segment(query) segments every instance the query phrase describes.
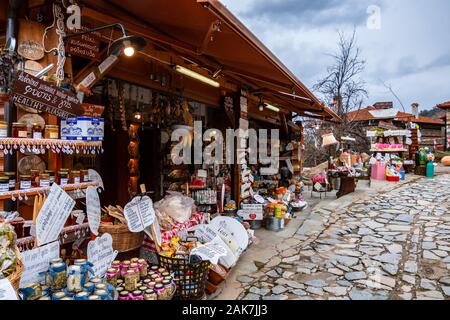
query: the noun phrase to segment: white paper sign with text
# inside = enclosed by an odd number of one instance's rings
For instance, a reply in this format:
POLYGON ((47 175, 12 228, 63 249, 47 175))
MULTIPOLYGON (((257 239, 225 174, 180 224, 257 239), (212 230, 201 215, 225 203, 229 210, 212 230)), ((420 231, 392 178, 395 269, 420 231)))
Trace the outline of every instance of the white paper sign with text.
POLYGON ((7 278, 5 279, 1 279, 0 282, 0 301, 4 300, 8 300, 10 301, 15 300, 19 300, 16 293, 15 289, 12 286, 8 279, 7 278))
POLYGON ((94 273, 96 277, 100 277, 104 275, 111 264, 117 256, 118 252, 113 250, 112 243, 112 238, 110 234, 106 233, 99 237, 94 240, 89 242, 87 248, 87 255, 88 259, 93 265, 94 273))
POLYGON ((39 213, 36 223, 36 236, 39 245, 43 245, 54 241, 58 239, 66 221, 75 205, 75 201, 58 185, 55 182, 52 186, 48 197, 39 213))
POLYGON ((128 223, 128 227, 131 232, 139 232, 143 231, 153 223, 155 219, 155 213, 152 200, 147 196, 142 197, 138 196, 126 205, 124 209, 124 215, 128 223))
POLYGON ((200 245, 191 251, 191 255, 195 255, 199 256, 204 260, 208 260, 213 264, 217 264, 220 257, 223 257, 227 255, 227 247, 220 238, 221 237, 217 237, 213 239, 214 240, 203 245, 200 245))
POLYGON ((100 199, 96 188, 92 186, 88 186, 86 193, 86 208, 89 226, 92 233, 97 236, 98 235, 98 231, 100 224, 101 214, 101 210, 100 199))
POLYGON ((25 251, 21 253, 21 259, 24 266, 24 270, 21 276, 20 287, 26 287, 24 286, 34 283, 41 282, 46 278, 44 273, 48 270, 50 259, 60 258, 60 246, 59 241, 55 241, 55 242, 30 250, 25 251))

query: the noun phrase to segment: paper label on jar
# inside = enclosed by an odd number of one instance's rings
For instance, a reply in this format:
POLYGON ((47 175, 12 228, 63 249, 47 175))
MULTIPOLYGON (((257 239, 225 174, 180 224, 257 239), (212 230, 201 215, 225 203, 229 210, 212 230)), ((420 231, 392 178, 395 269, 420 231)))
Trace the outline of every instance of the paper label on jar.
POLYGON ((28 132, 26 131, 18 131, 18 137, 21 138, 27 138, 28 136, 28 132))
POLYGON ((60 181, 60 185, 63 186, 67 185, 68 183, 68 178, 61 178, 60 181))
POLYGON ((58 132, 50 132, 49 138, 52 139, 58 139, 59 135, 58 137, 58 132))
POLYGON ((42 132, 33 132, 33 139, 42 139, 42 132))
POLYGON ((40 180, 40 187, 49 187, 50 185, 50 180, 40 180))
POLYGON ((80 177, 74 177, 74 182, 75 184, 79 184, 80 182, 80 177))
POLYGON ((13 191, 15 188, 16 180, 14 179, 10 179, 9 182, 9 186, 13 191))
POLYGON ((8 184, 2 184, 4 183, 0 184, 0 191, 1 193, 6 192, 8 192, 10 187, 8 182, 8 184))
POLYGON ((31 181, 21 181, 20 184, 20 188, 21 190, 30 189, 31 187, 31 181))
POLYGON ((0 138, 6 138, 7 136, 7 129, 0 129, 0 138))

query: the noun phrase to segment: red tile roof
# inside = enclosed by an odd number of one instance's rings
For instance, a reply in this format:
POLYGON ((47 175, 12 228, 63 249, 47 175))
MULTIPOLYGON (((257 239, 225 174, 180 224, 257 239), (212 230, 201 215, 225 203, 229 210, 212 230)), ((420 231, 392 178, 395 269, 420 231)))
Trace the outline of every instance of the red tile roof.
MULTIPOLYGON (((441 125, 445 125, 444 121, 438 118, 420 116, 417 120, 413 115, 409 113, 401 112, 397 112, 395 118, 390 118, 393 120, 409 122, 422 123, 441 125)), ((379 110, 380 108, 370 106, 366 108, 355 111, 350 112, 346 114, 348 121, 352 122, 363 121, 367 121, 379 119, 374 117, 369 111, 375 110, 379 110)))
POLYGON ((436 106, 439 108, 444 109, 449 109, 450 107, 450 101, 446 101, 448 102, 445 102, 436 106))

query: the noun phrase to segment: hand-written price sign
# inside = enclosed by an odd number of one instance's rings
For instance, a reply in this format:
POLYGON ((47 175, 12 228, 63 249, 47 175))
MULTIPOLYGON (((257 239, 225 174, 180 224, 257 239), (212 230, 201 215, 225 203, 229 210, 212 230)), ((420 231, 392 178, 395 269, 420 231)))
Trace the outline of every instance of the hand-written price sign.
POLYGON ((59 258, 60 254, 60 245, 58 240, 54 242, 38 248, 22 252, 21 255, 21 259, 24 266, 24 270, 21 276, 20 283, 21 288, 33 283, 39 283, 45 280, 45 273, 48 269, 49 265, 49 261, 52 259, 59 258))
POLYGON ((0 280, 0 301, 3 300, 8 300, 10 301, 15 300, 19 300, 17 296, 16 292, 7 278, 0 280))
POLYGON ((94 274, 96 277, 100 277, 104 275, 109 267, 116 257, 118 252, 113 250, 112 243, 112 238, 110 234, 106 233, 92 241, 89 242, 87 248, 87 255, 88 259, 93 265, 94 274))
POLYGON ((51 83, 44 81, 22 71, 18 75, 11 97, 12 101, 23 106, 35 109, 43 112, 47 112, 62 118, 66 118, 83 115, 84 111, 78 98, 72 93, 66 90, 60 88, 51 83))
POLYGON ((261 204, 242 204, 242 210, 239 210, 238 213, 239 217, 240 217, 244 220, 263 220, 263 205, 261 204))
POLYGON ((152 201, 148 196, 140 197, 136 197, 124 207, 124 213, 125 217, 128 223, 128 227, 131 232, 139 232, 143 231, 147 227, 148 227, 154 222, 155 218, 155 214, 152 201))
POLYGON ((219 235, 210 242, 203 245, 200 245, 192 250, 190 254, 200 256, 204 260, 209 260, 213 264, 217 264, 220 257, 227 256, 227 247, 225 243, 221 239, 219 235))
POLYGON ((97 236, 98 234, 98 230, 100 225, 101 209, 99 196, 96 187, 89 186, 86 191, 86 208, 89 226, 92 233, 97 236))
POLYGON ((36 221, 36 235, 39 246, 57 240, 63 228, 66 221, 75 205, 75 201, 58 185, 55 182, 51 187, 49 195, 42 208, 36 221))

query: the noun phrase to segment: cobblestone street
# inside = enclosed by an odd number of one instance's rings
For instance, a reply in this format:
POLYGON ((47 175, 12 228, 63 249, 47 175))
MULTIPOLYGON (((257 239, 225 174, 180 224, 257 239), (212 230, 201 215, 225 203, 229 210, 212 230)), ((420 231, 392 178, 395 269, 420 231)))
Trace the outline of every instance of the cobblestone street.
POLYGON ((358 300, 391 299, 450 299, 450 175, 446 174, 432 179, 422 178, 389 191, 353 203, 336 211, 321 208, 313 210, 293 236, 283 240, 277 247, 277 251, 263 264, 256 265, 257 270, 236 277, 241 286, 239 299, 270 299, 275 300, 298 299, 347 299, 358 300))

